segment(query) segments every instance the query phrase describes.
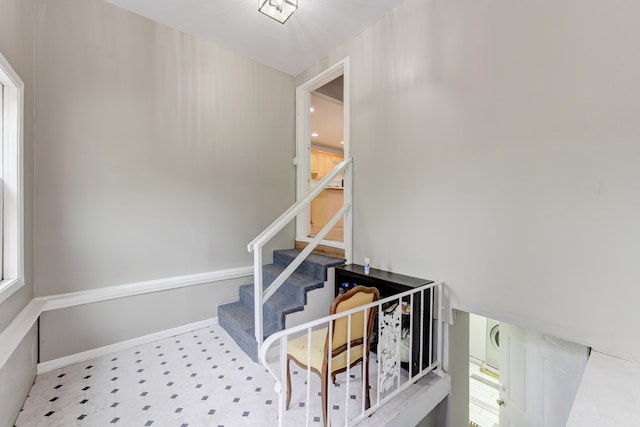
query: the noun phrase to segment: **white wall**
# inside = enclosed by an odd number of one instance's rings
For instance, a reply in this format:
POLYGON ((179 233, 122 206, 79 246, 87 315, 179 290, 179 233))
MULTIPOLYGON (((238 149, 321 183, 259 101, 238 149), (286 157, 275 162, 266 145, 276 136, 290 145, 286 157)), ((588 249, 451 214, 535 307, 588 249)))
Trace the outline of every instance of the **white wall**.
POLYGON ((497 0, 492 2, 407 0, 402 6, 295 79, 299 84, 344 56, 351 56, 351 142, 355 165, 355 259, 370 255, 373 266, 413 275, 447 281, 455 307, 584 344, 623 358, 640 361, 640 342, 637 338, 640 263, 636 262, 640 247, 640 148, 640 102, 640 56, 635 53, 640 35, 640 3, 625 1, 557 1, 516 2, 497 0))
MULTIPOLYGON (((246 266, 253 261, 245 245, 294 201, 294 78, 288 75, 123 10, 100 0, 38 0, 36 62, 36 146, 35 289, 37 295, 51 295, 246 266)), ((225 300, 210 295, 226 295, 237 287, 237 281, 213 284, 207 293, 195 288, 172 293, 176 298, 148 295, 48 313, 43 318, 43 359, 65 355, 87 345, 65 334, 79 324, 87 326, 77 338, 93 335, 91 342, 95 347, 215 316, 217 304, 225 300), (133 303, 140 308, 135 315, 130 311, 133 303), (205 301, 211 305, 206 310, 200 305, 205 301), (130 321, 123 324, 120 312, 130 321)), ((293 231, 277 239, 277 246, 293 246, 293 231)))
POLYGON ((469 316, 469 355, 481 362, 486 361, 486 356, 487 318, 470 313, 469 316))
MULTIPOLYGON (((4 332, 23 308, 27 305, 33 294, 32 266, 33 212, 33 107, 34 88, 33 83, 34 39, 34 2, 30 0, 0 0, 0 51, 25 84, 23 157, 24 219, 25 285, 9 298, 0 304, 0 333, 4 332)), ((33 326, 4 365, 0 366, 0 427, 12 426, 25 399, 35 376, 37 349, 37 328, 33 326)), ((0 339, 0 348, 8 344, 0 339)))

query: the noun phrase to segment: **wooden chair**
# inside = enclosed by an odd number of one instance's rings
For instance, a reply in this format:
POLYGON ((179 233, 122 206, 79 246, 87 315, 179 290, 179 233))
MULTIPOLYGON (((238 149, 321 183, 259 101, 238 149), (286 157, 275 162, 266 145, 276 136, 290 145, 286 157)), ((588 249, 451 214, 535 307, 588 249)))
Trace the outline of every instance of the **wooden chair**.
MULTIPOLYGON (((367 335, 363 338, 364 320, 364 311, 351 315, 350 352, 350 358, 347 362, 348 316, 334 320, 332 329, 331 374, 334 385, 336 375, 363 361, 363 348, 368 349, 376 311, 374 307, 367 310, 367 335)), ((325 427, 328 423, 327 410, 327 386, 329 363, 329 346, 328 327, 311 332, 310 366, 307 367, 308 355, 308 335, 305 334, 288 342, 287 349, 287 409, 289 409, 291 394, 290 361, 292 360, 303 369, 309 369, 320 376, 321 384, 321 392, 323 419, 325 427)), ((330 308, 330 314, 338 313, 371 303, 379 299, 379 291, 375 288, 357 286, 336 298, 330 308)), ((370 407, 368 366, 369 362, 368 353, 362 368, 362 376, 365 383, 365 409, 370 407)))

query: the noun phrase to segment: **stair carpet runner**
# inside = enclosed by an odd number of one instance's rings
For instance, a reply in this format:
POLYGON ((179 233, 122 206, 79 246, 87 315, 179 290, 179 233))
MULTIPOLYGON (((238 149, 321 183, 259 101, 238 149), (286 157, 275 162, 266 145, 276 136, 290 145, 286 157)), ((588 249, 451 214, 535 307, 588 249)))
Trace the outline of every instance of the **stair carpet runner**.
MULTIPOLYGON (((265 339, 272 334, 285 329, 285 315, 303 310, 307 300, 307 292, 323 287, 326 280, 328 268, 344 264, 344 260, 316 254, 310 254, 307 258, 263 306, 263 333, 265 339)), ((258 362, 258 352, 254 324, 254 284, 240 286, 239 293, 240 301, 218 306, 218 317, 219 323, 245 352, 256 362, 258 362)), ((277 250, 273 252, 274 263, 263 266, 263 286, 265 290, 296 257, 301 251, 294 249, 288 250, 277 250)))

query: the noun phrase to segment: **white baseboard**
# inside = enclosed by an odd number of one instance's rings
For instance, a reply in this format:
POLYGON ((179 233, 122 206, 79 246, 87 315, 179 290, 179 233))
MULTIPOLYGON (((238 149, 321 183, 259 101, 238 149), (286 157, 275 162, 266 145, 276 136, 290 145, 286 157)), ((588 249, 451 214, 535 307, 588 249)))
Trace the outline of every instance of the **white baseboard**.
POLYGON ((218 317, 205 320, 162 331, 105 346, 41 363, 37 364, 37 374, 39 375, 57 369, 83 362, 112 353, 142 345, 184 333, 211 326, 218 324, 218 317))

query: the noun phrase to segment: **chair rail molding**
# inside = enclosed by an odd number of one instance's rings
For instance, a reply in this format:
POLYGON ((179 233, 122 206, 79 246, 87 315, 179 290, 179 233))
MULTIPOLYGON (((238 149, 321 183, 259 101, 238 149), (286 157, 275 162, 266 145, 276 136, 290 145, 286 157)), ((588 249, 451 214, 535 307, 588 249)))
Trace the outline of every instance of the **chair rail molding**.
POLYGON ((36 297, 32 299, 18 315, 0 334, 0 370, 3 367, 43 312, 116 299, 163 291, 253 276, 253 265, 235 268, 152 280, 89 290, 60 294, 36 297))

